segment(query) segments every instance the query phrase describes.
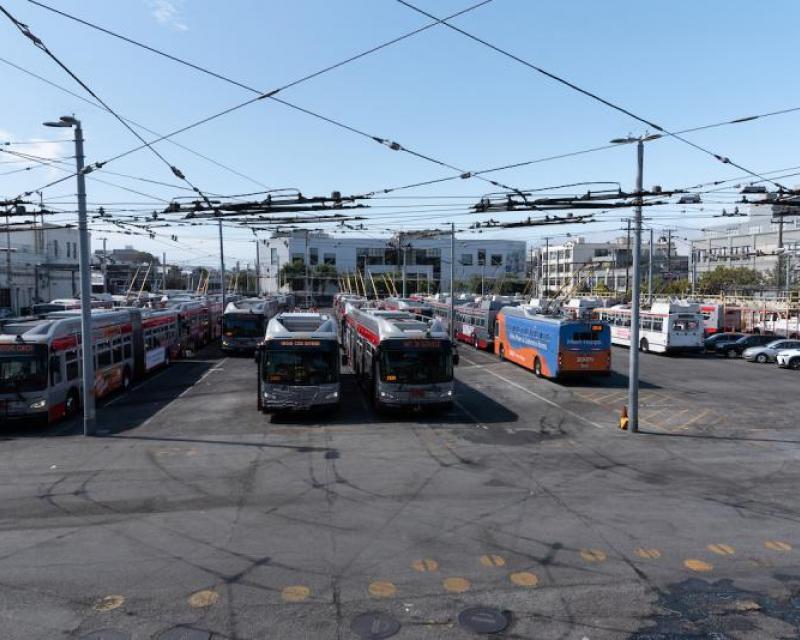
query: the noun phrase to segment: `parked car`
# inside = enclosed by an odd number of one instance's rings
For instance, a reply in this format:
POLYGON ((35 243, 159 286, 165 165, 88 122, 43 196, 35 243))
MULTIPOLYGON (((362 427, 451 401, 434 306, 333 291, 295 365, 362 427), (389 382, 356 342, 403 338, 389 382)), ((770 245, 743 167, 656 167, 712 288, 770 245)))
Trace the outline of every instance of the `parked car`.
POLYGON ((775 335, 752 334, 754 335, 746 335, 733 341, 721 341, 717 343, 715 350, 718 354, 733 358, 741 356, 746 349, 754 347, 764 346, 776 340, 775 335))
POLYGON ((766 345, 750 347, 744 350, 741 357, 750 362, 756 362, 761 363, 776 362, 777 356, 780 351, 800 348, 800 340, 784 339, 780 339, 774 340, 766 345))
POLYGON ((744 336, 742 333, 724 332, 720 332, 712 335, 705 339, 704 344, 704 349, 708 352, 715 352, 717 345, 721 342, 732 342, 744 336))
POLYGON ((777 354, 776 360, 779 367, 795 369, 796 370, 800 369, 800 348, 795 348, 782 351, 777 354))

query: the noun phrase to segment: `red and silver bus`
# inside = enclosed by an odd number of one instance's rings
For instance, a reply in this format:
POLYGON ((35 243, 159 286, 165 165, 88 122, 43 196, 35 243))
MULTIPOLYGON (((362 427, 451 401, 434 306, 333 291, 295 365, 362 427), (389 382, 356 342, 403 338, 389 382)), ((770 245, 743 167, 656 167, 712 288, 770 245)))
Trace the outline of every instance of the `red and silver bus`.
POLYGON ((168 308, 175 310, 178 315, 179 340, 181 353, 193 352, 221 337, 222 323, 222 301, 215 298, 196 298, 198 299, 175 300, 168 303, 168 308))
POLYGON ((438 320, 421 321, 411 313, 371 309, 358 309, 348 304, 344 348, 349 362, 358 380, 367 391, 377 409, 388 407, 406 408, 428 406, 448 407, 452 405, 454 390, 453 366, 457 361, 449 336, 438 320))
MULTIPOLYGON (((76 414, 82 402, 81 392, 82 349, 80 312, 65 311, 51 314, 48 318, 9 325, 3 330, 12 332, 0 335, 0 420, 16 419, 47 423, 76 414)), ((175 352, 177 335, 177 317, 161 312, 143 312, 138 309, 122 309, 113 311, 92 311, 92 348, 94 356, 95 375, 94 394, 99 399, 118 389, 126 389, 133 379, 158 366, 170 362, 166 354, 175 352)))
POLYGON ((403 311, 418 316, 432 317, 433 312, 431 305, 427 302, 419 299, 395 297, 389 297, 380 302, 380 308, 392 311, 403 311))
MULTIPOLYGON (((657 302, 649 309, 643 309, 640 314, 639 350, 646 352, 666 353, 677 352, 701 352, 704 345, 704 327, 699 305, 693 303, 657 302)), ((608 308, 598 308, 594 310, 595 317, 609 324, 611 328, 611 338, 613 344, 630 347, 631 321, 631 308, 626 305, 618 305, 608 308)))
POLYGON ((346 306, 349 304, 356 308, 363 308, 369 304, 368 299, 360 295, 345 293, 336 293, 333 299, 333 315, 341 335, 344 335, 346 323, 346 306))
POLYGON ((704 332, 706 336, 712 335, 719 332, 738 332, 742 330, 742 309, 738 307, 727 305, 720 303, 700 303, 700 312, 703 318, 704 328, 704 332))
POLYGON ((466 303, 455 307, 455 321, 454 334, 456 339, 470 344, 477 349, 493 349, 495 326, 497 315, 503 307, 516 307, 519 303, 507 297, 495 296, 494 297, 466 303))
POLYGON ((252 354, 263 339, 268 321, 278 313, 278 299, 271 296, 266 298, 246 298, 229 303, 222 317, 222 335, 221 348, 224 353, 245 353, 252 354))

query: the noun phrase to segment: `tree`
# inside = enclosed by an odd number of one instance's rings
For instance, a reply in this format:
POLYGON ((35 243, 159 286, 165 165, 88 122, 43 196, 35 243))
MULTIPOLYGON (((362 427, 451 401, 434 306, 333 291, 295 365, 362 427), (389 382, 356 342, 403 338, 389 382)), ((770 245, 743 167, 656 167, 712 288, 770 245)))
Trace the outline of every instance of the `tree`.
POLYGON ((304 290, 305 285, 305 280, 306 270, 303 260, 299 259, 284 264, 280 269, 279 276, 279 281, 288 284, 289 288, 294 291, 304 290))
POLYGON ((758 286, 762 284, 761 276, 757 271, 744 267, 735 267, 717 266, 714 270, 703 274, 698 281, 698 287, 701 292, 709 294, 717 294, 730 289, 754 287, 758 286))

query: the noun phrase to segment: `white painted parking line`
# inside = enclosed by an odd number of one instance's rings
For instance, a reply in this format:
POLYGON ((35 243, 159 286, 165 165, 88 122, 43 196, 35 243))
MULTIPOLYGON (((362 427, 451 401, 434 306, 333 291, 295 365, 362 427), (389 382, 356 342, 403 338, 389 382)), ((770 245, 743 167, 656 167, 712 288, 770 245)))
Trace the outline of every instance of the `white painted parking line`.
POLYGON ((554 407, 584 423, 599 429, 606 429, 603 426, 563 406, 558 403, 535 392, 521 385, 506 377, 499 374, 494 371, 483 366, 478 363, 462 357, 461 358, 477 368, 481 368, 489 374, 534 397, 549 405, 554 407))
POLYGON ((455 400, 453 402, 455 406, 465 414, 468 418, 474 422, 476 426, 485 430, 488 430, 488 427, 479 421, 474 414, 464 407, 461 403, 455 400))

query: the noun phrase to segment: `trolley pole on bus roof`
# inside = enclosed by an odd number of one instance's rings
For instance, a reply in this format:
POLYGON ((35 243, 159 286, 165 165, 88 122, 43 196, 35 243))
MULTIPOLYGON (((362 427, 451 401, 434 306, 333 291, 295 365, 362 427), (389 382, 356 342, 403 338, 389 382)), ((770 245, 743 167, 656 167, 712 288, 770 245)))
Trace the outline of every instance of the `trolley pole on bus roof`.
POLYGON ((84 436, 95 435, 95 377, 92 346, 92 314, 90 244, 87 222, 86 188, 85 187, 83 137, 81 122, 72 116, 62 116, 57 122, 44 122, 45 127, 74 128, 74 137, 76 162, 77 192, 79 220, 79 259, 81 303, 82 399, 84 436))
POLYGON ((611 140, 612 143, 628 144, 635 142, 637 147, 636 204, 634 221, 633 266, 629 362, 628 409, 628 433, 636 433, 638 429, 639 371, 640 300, 641 292, 641 246, 642 232, 643 174, 644 142, 662 137, 658 134, 611 140))

